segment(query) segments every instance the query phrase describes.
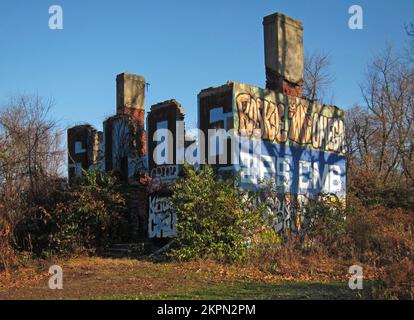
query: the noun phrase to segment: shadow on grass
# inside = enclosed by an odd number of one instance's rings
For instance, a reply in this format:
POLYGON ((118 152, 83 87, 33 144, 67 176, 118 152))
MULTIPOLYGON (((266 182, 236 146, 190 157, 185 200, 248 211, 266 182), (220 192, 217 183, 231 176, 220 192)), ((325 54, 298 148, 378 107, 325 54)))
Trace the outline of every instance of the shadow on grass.
POLYGON ((303 282, 284 282, 268 284, 252 282, 236 282, 228 284, 216 285, 190 291, 186 291, 185 288, 178 288, 173 292, 166 292, 157 294, 117 295, 97 298, 99 299, 134 300, 138 299, 155 300, 233 300, 284 300, 288 299, 297 300, 311 299, 316 300, 349 300, 370 299, 372 290, 375 283, 365 281, 363 290, 350 290, 347 282, 333 282, 325 283, 303 282))

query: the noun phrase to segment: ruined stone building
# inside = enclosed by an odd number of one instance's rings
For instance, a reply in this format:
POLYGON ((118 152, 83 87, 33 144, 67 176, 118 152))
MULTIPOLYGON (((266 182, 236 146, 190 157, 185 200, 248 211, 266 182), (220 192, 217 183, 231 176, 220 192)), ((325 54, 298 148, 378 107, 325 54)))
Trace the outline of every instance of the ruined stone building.
POLYGON ((250 190, 257 190, 260 181, 266 178, 273 179, 276 188, 274 199, 267 199, 274 218, 274 227, 279 231, 287 228, 300 229, 300 221, 293 211, 294 204, 300 203, 321 193, 332 193, 345 200, 346 190, 344 144, 344 111, 335 106, 321 105, 305 99, 302 92, 304 60, 303 47, 303 27, 300 22, 278 13, 263 18, 264 33, 266 89, 230 81, 220 86, 201 90, 198 96, 198 128, 206 143, 200 144, 185 138, 180 140, 175 138, 186 135, 183 123, 185 117, 184 108, 174 99, 154 104, 145 118, 145 78, 124 72, 116 77, 117 98, 115 115, 107 119, 103 125, 103 132, 99 132, 90 125, 76 126, 68 130, 68 142, 69 180, 72 181, 82 174, 82 169, 94 168, 99 170, 117 172, 131 189, 130 210, 137 225, 137 233, 140 238, 167 238, 176 235, 176 215, 168 208, 169 187, 180 174, 185 154, 195 146, 198 162, 213 164, 218 174, 229 175, 240 173, 242 186, 250 190), (230 135, 225 135, 222 141, 209 133, 210 128, 223 132, 232 132, 237 136, 244 137, 247 142, 234 148, 230 135), (158 144, 170 138, 172 147, 162 155, 170 161, 160 164, 153 158, 158 144), (154 135, 158 129, 167 129, 173 134, 157 141, 154 135))

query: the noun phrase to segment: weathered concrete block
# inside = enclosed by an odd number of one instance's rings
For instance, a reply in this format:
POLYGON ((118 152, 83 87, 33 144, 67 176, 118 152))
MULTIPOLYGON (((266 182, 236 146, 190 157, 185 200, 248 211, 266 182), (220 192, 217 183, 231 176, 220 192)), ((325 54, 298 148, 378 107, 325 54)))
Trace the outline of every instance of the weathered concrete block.
POLYGON ((145 91, 146 83, 144 77, 137 75, 125 72, 120 74, 116 77, 117 87, 117 114, 119 115, 126 114, 134 117, 138 119, 142 118, 142 122, 144 117, 145 101, 145 91))
POLYGON ((264 33, 265 58, 267 85, 268 88, 279 92, 297 96, 301 95, 301 85, 303 78, 304 61, 303 44, 303 27, 301 22, 279 13, 276 13, 263 18, 264 33), (295 88, 296 85, 300 88, 295 88))

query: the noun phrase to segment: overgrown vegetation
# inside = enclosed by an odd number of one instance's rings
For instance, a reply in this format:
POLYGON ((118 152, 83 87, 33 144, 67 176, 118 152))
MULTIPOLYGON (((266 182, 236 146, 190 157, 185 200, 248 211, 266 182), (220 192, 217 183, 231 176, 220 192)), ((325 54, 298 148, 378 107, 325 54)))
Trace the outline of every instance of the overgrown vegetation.
POLYGON ((121 241, 128 236, 127 213, 124 197, 121 192, 121 187, 113 176, 97 171, 84 171, 82 177, 75 186, 69 189, 56 190, 52 197, 32 208, 16 226, 15 236, 17 247, 22 250, 28 250, 37 255, 68 254, 84 250, 91 251, 108 246, 114 241, 121 241))
POLYGON ((268 246, 267 250, 259 252, 253 250, 248 257, 249 264, 256 266, 261 270, 274 274, 296 279, 305 279, 315 273, 327 279, 334 279, 339 273, 346 277, 349 266, 356 264, 363 267, 365 279, 381 279, 380 283, 376 285, 373 295, 378 298, 412 298, 413 288, 412 272, 414 264, 414 216, 413 212, 401 208, 391 209, 381 206, 366 207, 357 199, 350 196, 346 209, 342 208, 331 209, 319 207, 318 214, 321 219, 316 219, 306 232, 295 234, 290 233, 288 237, 283 237, 283 246, 268 246))
POLYGON ((356 106, 348 112, 346 128, 347 143, 348 190, 352 212, 348 226, 348 235, 354 242, 355 251, 360 261, 366 261, 382 269, 383 285, 379 287, 376 293, 379 298, 413 298, 414 282, 412 274, 414 267, 414 241, 413 237, 414 221, 414 81, 414 43, 412 40, 405 52, 396 53, 390 46, 371 61, 367 67, 365 81, 360 85, 365 106, 356 106))
POLYGON ((20 96, 11 98, 8 104, 0 111, 0 251, 0 270, 13 266, 16 262, 15 252, 12 243, 14 230, 19 221, 25 217, 26 213, 34 207, 39 200, 48 198, 56 186, 60 184, 60 172, 64 155, 61 143, 61 132, 57 125, 56 121, 51 118, 49 113, 53 105, 51 100, 47 101, 37 96, 20 96))
POLYGON ((83 172, 82 178, 73 186, 69 188, 65 179, 61 177, 64 155, 61 139, 62 133, 55 120, 50 117, 50 111, 54 104, 51 100, 47 101, 37 96, 19 96, 13 98, 0 112, 0 270, 8 270, 18 265, 20 252, 24 251, 36 257, 46 257, 56 254, 71 254, 81 251, 95 251, 116 241, 125 240, 129 237, 125 198, 117 179, 111 175, 95 171, 83 172))

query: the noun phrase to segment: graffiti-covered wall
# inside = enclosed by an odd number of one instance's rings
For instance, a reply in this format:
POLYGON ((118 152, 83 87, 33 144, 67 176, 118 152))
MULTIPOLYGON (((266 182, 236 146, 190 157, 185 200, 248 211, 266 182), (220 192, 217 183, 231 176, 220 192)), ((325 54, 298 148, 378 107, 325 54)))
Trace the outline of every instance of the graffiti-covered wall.
POLYGON ((168 100, 152 106, 147 118, 147 124, 148 134, 150 138, 148 142, 148 158, 149 170, 151 181, 148 192, 148 206, 149 210, 148 229, 148 236, 150 239, 157 238, 169 238, 176 235, 176 214, 170 210, 168 203, 171 196, 169 188, 172 183, 177 179, 180 172, 181 165, 177 164, 177 150, 179 147, 177 144, 178 137, 184 134, 184 131, 179 133, 180 129, 179 127, 184 119, 184 112, 179 102, 175 100, 168 100))
POLYGON ((324 194, 333 194, 340 199, 346 199, 346 163, 344 143, 344 112, 335 106, 320 105, 298 97, 285 95, 271 90, 233 82, 229 82, 224 86, 202 90, 198 96, 200 128, 206 137, 205 155, 205 164, 216 158, 215 166, 222 175, 240 174, 241 186, 245 189, 257 191, 271 185, 273 192, 267 194, 262 200, 267 202, 269 211, 273 213, 273 224, 276 230, 280 231, 286 228, 299 229, 303 220, 301 209, 310 200, 324 194), (224 129, 225 134, 217 134, 218 141, 208 132, 213 128, 224 129), (217 160, 224 154, 222 161, 217 160))
POLYGON ((252 187, 257 184, 257 179, 268 177, 273 178, 276 184, 282 191, 297 194, 316 195, 320 193, 335 193, 341 198, 345 198, 345 149, 344 112, 335 106, 324 106, 299 98, 276 93, 272 91, 242 84, 234 83, 233 88, 233 105, 235 129, 238 134, 247 136, 255 141, 248 146, 250 150, 254 147, 259 152, 251 152, 242 146, 241 151, 239 168, 242 172, 242 178, 244 182, 252 187), (257 165, 249 166, 247 162, 252 162, 257 165), (251 167, 248 172, 244 170, 251 167))

